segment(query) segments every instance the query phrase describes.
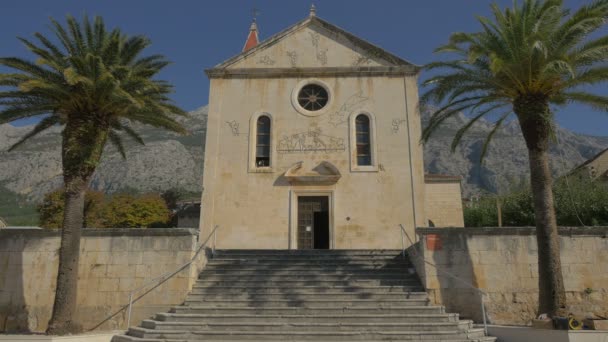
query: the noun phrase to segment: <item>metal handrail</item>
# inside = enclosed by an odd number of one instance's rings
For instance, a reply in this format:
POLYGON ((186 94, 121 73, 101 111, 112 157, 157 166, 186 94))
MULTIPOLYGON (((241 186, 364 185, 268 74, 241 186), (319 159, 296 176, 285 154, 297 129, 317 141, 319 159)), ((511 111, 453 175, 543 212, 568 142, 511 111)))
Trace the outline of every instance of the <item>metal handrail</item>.
MULTIPOLYGON (((207 244, 210 238, 213 236, 212 254, 214 257, 216 250, 216 232, 220 225, 216 225, 212 231, 206 239, 198 248, 192 259, 175 270, 166 273, 153 279, 138 287, 130 291, 129 296, 128 312, 127 325, 127 330, 130 326, 132 307, 134 302, 133 295, 142 290, 153 284, 157 284, 153 287, 155 288, 170 279, 177 274, 192 264, 199 255, 202 250, 207 244)), ((136 299, 137 300, 141 299, 147 292, 145 294, 136 299)))
MULTIPOLYGON (((426 264, 432 266, 435 270, 444 274, 454 279, 459 281, 463 284, 472 289, 478 291, 481 295, 481 307, 483 319, 484 330, 486 337, 488 334, 487 321, 484 300, 487 293, 477 287, 466 281, 446 271, 440 269, 434 264, 428 261, 422 256, 418 255, 414 249, 413 252, 407 254, 415 257, 419 259, 426 264)), ((415 245, 412 240, 402 224, 398 224, 401 230, 402 255, 405 259, 406 251, 404 236, 408 239, 411 245, 415 245)))

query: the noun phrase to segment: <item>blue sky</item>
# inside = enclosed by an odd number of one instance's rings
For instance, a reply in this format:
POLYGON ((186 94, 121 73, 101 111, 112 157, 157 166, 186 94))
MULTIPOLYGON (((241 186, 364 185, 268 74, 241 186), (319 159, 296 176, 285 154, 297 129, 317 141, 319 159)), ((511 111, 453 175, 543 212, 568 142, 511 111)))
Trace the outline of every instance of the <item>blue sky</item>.
MULTIPOLYGON (((160 76, 175 85, 174 101, 188 111, 207 104, 209 83, 203 71, 240 52, 250 25, 253 7, 259 10, 258 22, 262 40, 307 16, 312 1, 291 0, 287 1, 269 0, 174 1, 112 0, 97 1, 67 0, 21 0, 0 2, 0 56, 31 56, 15 36, 31 37, 34 32, 48 33, 48 16, 62 20, 68 12, 78 17, 84 13, 103 16, 109 27, 117 26, 129 34, 144 34, 152 40, 152 45, 146 52, 164 54, 173 62, 160 76)), ((488 15, 491 1, 481 0, 375 0, 316 0, 318 16, 416 64, 423 64, 438 58, 431 53, 435 47, 446 42, 452 31, 475 31, 479 29, 474 15, 488 15)), ((560 124, 577 132, 598 135, 607 135, 608 115, 578 106, 558 108, 557 119, 560 124)), ((575 8, 592 0, 566 0, 567 7, 575 8)), ((512 0, 497 0, 501 6, 510 6, 512 0)), ((608 87, 596 87, 596 92, 606 94, 608 87)), ((608 29, 601 32, 608 35, 608 29)))

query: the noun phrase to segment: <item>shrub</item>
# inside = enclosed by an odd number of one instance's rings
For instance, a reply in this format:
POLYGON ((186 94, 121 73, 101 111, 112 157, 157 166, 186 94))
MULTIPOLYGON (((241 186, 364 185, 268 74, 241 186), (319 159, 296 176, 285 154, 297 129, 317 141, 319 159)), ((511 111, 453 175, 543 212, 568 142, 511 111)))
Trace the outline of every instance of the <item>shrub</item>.
POLYGON ((151 193, 138 196, 127 194, 114 194, 104 207, 102 216, 106 227, 134 228, 153 227, 161 227, 166 226, 170 218, 170 212, 164 200, 160 195, 151 193))
MULTIPOLYGON (((568 226, 595 225, 608 225, 608 184, 584 178, 571 177, 558 179, 554 186, 554 193, 557 225, 568 226)), ((503 196, 490 196, 484 197, 464 208, 465 227, 498 226, 496 201, 500 199, 501 205, 503 226, 535 226, 535 221, 531 190, 518 190, 503 196)))
MULTIPOLYGON (((63 224, 63 218, 65 195, 64 189, 59 189, 45 195, 42 203, 38 205, 37 209, 39 216, 39 223, 41 227, 53 229, 61 228, 63 224)), ((104 204, 104 193, 92 190, 88 190, 85 195, 84 212, 84 227, 97 227, 101 226, 101 210, 104 204)))
MULTIPOLYGON (((90 190, 86 192, 84 210, 84 227, 93 228, 110 228, 114 227, 121 228, 168 227, 170 217, 170 212, 161 196, 157 194, 136 195, 129 193, 122 193, 114 195, 108 198, 101 192, 90 190)), ((38 207, 40 226, 44 228, 61 228, 63 223, 64 199, 65 199, 64 190, 60 189, 47 194, 42 202, 38 207)))

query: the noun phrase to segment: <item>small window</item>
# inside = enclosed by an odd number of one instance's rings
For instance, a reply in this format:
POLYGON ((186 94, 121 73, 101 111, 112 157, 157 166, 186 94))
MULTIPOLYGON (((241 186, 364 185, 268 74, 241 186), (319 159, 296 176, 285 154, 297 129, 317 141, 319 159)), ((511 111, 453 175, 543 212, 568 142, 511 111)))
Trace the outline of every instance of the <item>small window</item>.
POLYGON ((371 147, 370 134, 370 121, 368 115, 360 114, 355 118, 356 134, 357 165, 363 166, 367 166, 372 165, 371 147))
POLYGON ((271 136, 271 119, 267 116, 260 116, 257 121, 256 134, 256 167, 270 167, 271 136))

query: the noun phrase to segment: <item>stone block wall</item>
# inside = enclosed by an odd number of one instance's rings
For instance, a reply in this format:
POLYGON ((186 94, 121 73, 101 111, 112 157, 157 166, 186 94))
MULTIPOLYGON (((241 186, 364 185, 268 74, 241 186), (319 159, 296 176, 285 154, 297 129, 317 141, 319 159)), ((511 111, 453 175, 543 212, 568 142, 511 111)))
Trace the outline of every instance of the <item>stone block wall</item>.
MULTIPOLYGON (((128 304, 131 291, 148 283, 155 278, 178 269, 194 257, 198 246, 198 230, 188 229, 84 229, 83 233, 79 266, 78 301, 78 322, 86 329, 112 330, 126 328, 127 310, 119 310, 128 304)), ((26 331, 41 332, 45 330, 51 314, 55 291, 58 262, 59 232, 54 230, 26 229, 0 229, 0 332, 26 331)), ((205 253, 200 253, 195 262, 158 287, 147 286, 133 297, 147 293, 133 305, 131 323, 135 324, 157 312, 166 311, 173 305, 181 304, 190 290, 206 260, 205 253)))
POLYGON ((429 226, 431 223, 437 227, 464 227, 464 219, 460 178, 456 177, 451 177, 439 178, 438 176, 428 175, 425 178, 425 189, 426 193, 425 202, 425 211, 429 226))
MULTIPOLYGON (((417 228, 419 242, 410 248, 410 252, 424 258, 414 262, 433 302, 448 306, 448 311, 460 313, 462 317, 466 317, 481 321, 481 295, 466 284, 471 284, 487 293, 486 307, 489 320, 496 324, 526 324, 535 316, 538 305, 538 263, 535 228, 417 228)), ((588 315, 608 316, 608 227, 574 228, 561 227, 560 232, 561 258, 569 311, 582 318, 588 315)))

